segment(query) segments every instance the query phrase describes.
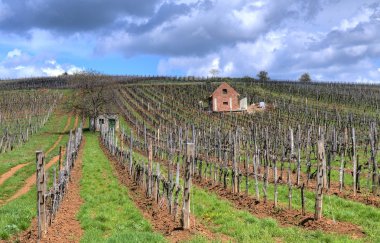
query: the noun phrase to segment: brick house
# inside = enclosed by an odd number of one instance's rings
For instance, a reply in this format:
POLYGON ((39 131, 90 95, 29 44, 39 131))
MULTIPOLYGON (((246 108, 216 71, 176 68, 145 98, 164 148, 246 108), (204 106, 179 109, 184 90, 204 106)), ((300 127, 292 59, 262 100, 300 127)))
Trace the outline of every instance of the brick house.
POLYGON ((209 100, 209 105, 211 109, 211 111, 216 112, 241 111, 240 107, 239 98, 240 94, 228 84, 224 82, 210 95, 209 100))

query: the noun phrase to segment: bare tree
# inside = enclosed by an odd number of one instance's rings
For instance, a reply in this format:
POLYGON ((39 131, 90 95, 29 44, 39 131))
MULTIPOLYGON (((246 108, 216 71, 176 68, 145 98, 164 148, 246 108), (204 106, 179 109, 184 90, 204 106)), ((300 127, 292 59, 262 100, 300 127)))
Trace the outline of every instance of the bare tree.
POLYGON ((110 78, 106 76, 93 71, 90 72, 85 72, 77 73, 72 77, 71 82, 75 82, 79 90, 75 92, 72 105, 75 109, 81 113, 83 117, 88 117, 90 120, 90 130, 95 131, 95 120, 98 116, 106 111, 108 106, 113 102, 112 87, 113 82, 110 78))
POLYGON ((257 74, 257 78, 258 77, 260 81, 265 82, 270 80, 269 75, 268 77, 268 72, 263 70, 261 71, 257 74))
POLYGON ((308 83, 312 81, 310 76, 309 73, 304 73, 304 75, 303 73, 299 79, 300 82, 304 83, 308 83))
POLYGON ((209 71, 212 76, 212 77, 216 77, 220 72, 220 70, 216 68, 213 68, 209 71))

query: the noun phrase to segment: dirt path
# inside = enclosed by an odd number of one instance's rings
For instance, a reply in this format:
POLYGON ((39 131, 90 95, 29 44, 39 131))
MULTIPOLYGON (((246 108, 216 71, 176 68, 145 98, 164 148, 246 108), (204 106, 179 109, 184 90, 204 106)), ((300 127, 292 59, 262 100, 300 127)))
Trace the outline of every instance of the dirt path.
MULTIPOLYGON (((5 201, 5 203, 12 201, 25 194, 30 190, 33 185, 35 185, 36 179, 36 173, 34 173, 34 174, 25 180, 25 182, 24 186, 20 189, 18 191, 5 201)), ((59 155, 58 155, 54 157, 45 165, 45 170, 47 170, 56 163, 57 163, 59 159, 59 155)))
POLYGON ((79 115, 76 115, 75 121, 74 124, 74 128, 78 128, 79 120, 79 115))
MULTIPOLYGON (((85 137, 83 139, 75 165, 71 172, 71 180, 69 184, 69 188, 62 201, 55 219, 54 218, 52 225, 48 229, 47 233, 40 242, 79 242, 83 234, 83 231, 79 222, 76 217, 83 202, 82 198, 80 196, 80 182, 82 175, 82 166, 83 148, 85 144, 85 137)), ((15 239, 21 242, 37 242, 37 221, 34 217, 31 227, 15 239)))
MULTIPOLYGON (((28 162, 26 163, 20 164, 13 167, 8 171, 0 176, 0 185, 1 185, 8 179, 14 175, 17 171, 21 169, 27 165, 31 163, 32 162, 28 162)), ((63 137, 63 135, 60 135, 53 145, 48 150, 46 153, 46 155, 47 155, 58 146, 63 137)), ((64 130, 65 131, 67 130, 70 124, 71 118, 72 116, 70 115, 65 125, 64 130)), ((78 117, 77 115, 76 122, 77 122, 78 117)))
POLYGON ((156 203, 153 198, 149 198, 145 197, 145 193, 142 188, 134 183, 132 179, 128 176, 126 171, 110 154, 102 145, 99 140, 102 149, 111 163, 115 173, 121 183, 122 182, 128 189, 128 193, 137 207, 142 213, 145 219, 149 221, 155 230, 163 234, 169 242, 176 242, 189 240, 196 235, 203 235, 206 239, 225 242, 230 242, 233 240, 223 234, 215 234, 209 230, 203 225, 196 221, 195 217, 192 214, 190 221, 193 226, 191 230, 183 230, 180 226, 178 216, 176 221, 173 220, 173 216, 169 214, 165 207, 161 208, 156 203))
MULTIPOLYGON (((61 134, 53 145, 53 146, 49 148, 45 154, 46 155, 47 155, 58 146, 58 145, 62 139, 64 135, 65 134, 61 134)), ((72 114, 70 114, 68 118, 65 126, 63 130, 63 132, 66 132, 67 131, 69 127, 71 122, 72 114)))
POLYGON ((11 168, 10 170, 0 176, 0 185, 1 185, 8 179, 13 176, 16 172, 24 167, 29 164, 31 163, 29 161, 28 163, 20 164, 11 168))

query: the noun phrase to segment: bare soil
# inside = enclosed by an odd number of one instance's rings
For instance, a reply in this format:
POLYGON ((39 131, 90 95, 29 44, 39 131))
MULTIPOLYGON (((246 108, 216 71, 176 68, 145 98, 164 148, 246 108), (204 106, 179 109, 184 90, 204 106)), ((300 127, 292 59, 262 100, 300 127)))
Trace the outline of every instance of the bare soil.
MULTIPOLYGON (((216 193, 219 197, 229 201, 238 209, 243 209, 248 211, 253 215, 259 218, 266 218, 270 217, 275 219, 282 226, 296 226, 308 230, 320 230, 324 232, 328 232, 348 235, 354 238, 361 238, 365 236, 364 231, 358 226, 348 222, 335 221, 327 218, 323 218, 320 220, 314 220, 314 215, 308 212, 304 216, 300 210, 284 208, 280 205, 275 209, 273 201, 268 201, 265 203, 262 201, 258 201, 254 198, 243 193, 235 194, 234 195, 230 189, 225 189, 222 185, 218 185, 204 178, 202 180, 197 177, 192 179, 193 185, 206 189, 212 193, 216 193)), ((161 160, 162 165, 167 165, 168 161, 161 160)))
POLYGON ((161 207, 157 204, 153 198, 147 198, 144 191, 141 186, 137 185, 128 175, 126 168, 123 168, 103 146, 99 140, 103 151, 107 156, 111 163, 119 180, 129 189, 129 195, 135 203, 136 207, 140 209, 145 219, 149 220, 155 231, 159 232, 164 235, 169 242, 177 242, 191 239, 194 235, 201 235, 210 240, 218 240, 224 242, 231 242, 230 238, 221 234, 215 234, 209 230, 203 225, 196 221, 195 217, 191 214, 191 224, 192 226, 190 230, 183 230, 180 225, 179 219, 180 213, 174 222, 174 216, 169 214, 169 213, 165 206, 161 207))
MULTIPOLYGON (((2 175, 0 177, 0 185, 1 185, 8 179, 13 176, 16 172, 24 167, 29 164, 31 163, 29 162, 21 164, 20 164, 13 167, 8 171, 2 175)), ((62 139, 64 135, 60 135, 56 141, 54 143, 48 150, 46 153, 47 156, 51 151, 55 149, 62 139)), ((70 115, 65 125, 64 130, 65 131, 67 130, 70 124, 71 116, 72 115, 70 115)), ((76 118, 76 125, 78 122, 78 115, 76 118)))
MULTIPOLYGON (((369 192, 358 191, 356 196, 353 195, 353 187, 346 185, 344 186, 342 192, 340 192, 340 187, 339 182, 335 181, 330 181, 330 188, 325 190, 323 194, 334 195, 346 199, 362 203, 367 205, 376 207, 380 207, 380 197, 373 194, 369 192)), ((301 171, 300 180, 300 185, 305 182, 305 189, 311 191, 315 191, 316 185, 316 179, 310 179, 307 185, 306 182, 307 174, 301 171)), ((278 179, 278 184, 287 184, 288 178, 287 171, 287 167, 283 173, 283 177, 278 179)), ((291 179, 293 186, 297 186, 296 184, 297 176, 294 170, 291 173, 291 179)), ((268 179, 272 184, 274 181, 272 169, 271 168, 269 174, 268 179)), ((258 177, 262 179, 263 175, 259 173, 258 177)), ((278 171, 279 175, 280 173, 279 169, 278 171)))
MULTIPOLYGON (((69 184, 69 188, 62 201, 57 214, 50 227, 48 227, 47 234, 43 236, 40 242, 79 242, 83 234, 83 231, 78 220, 77 220, 76 216, 83 202, 82 198, 80 196, 80 182, 82 175, 82 167, 83 147, 85 143, 85 137, 83 139, 77 159, 71 173, 71 180, 69 184)), ((23 242, 37 242, 37 220, 35 217, 30 228, 22 233, 14 239, 23 242)))
POLYGON ((24 167, 29 164, 30 164, 30 162, 28 163, 20 164, 11 168, 10 170, 0 176, 0 185, 1 185, 8 179, 13 176, 16 172, 24 167))
POLYGON ((215 193, 220 197, 229 201, 237 208, 247 210, 252 214, 260 218, 273 217, 281 226, 295 226, 303 228, 307 230, 320 230, 324 232, 330 232, 348 235, 354 238, 361 238, 365 235, 362 229, 358 226, 348 222, 340 222, 325 218, 318 221, 314 220, 314 215, 308 212, 303 216, 300 210, 284 208, 280 206, 275 208, 273 202, 269 201, 265 203, 262 201, 258 201, 253 197, 242 194, 234 194, 228 189, 224 189, 223 186, 217 185, 213 185, 212 182, 203 180, 195 179, 193 181, 196 185, 215 193))
MULTIPOLYGON (((353 187, 345 184, 341 193, 340 186, 338 181, 331 180, 330 184, 330 188, 324 190, 324 194, 330 195, 334 195, 344 199, 362 203, 366 205, 375 207, 380 208, 380 197, 375 195, 371 193, 366 190, 358 190, 356 196, 353 195, 353 187)), ((305 189, 311 191, 315 191, 316 185, 316 179, 310 179, 307 184, 307 174, 301 171, 300 178, 300 184, 297 186, 296 183, 297 178, 296 171, 292 169, 291 172, 291 180, 293 187, 300 187, 304 182, 305 186, 305 189)), ((278 184, 288 184, 288 169, 286 164, 284 168, 282 178, 281 176, 280 165, 278 165, 278 184)), ((270 168, 269 171, 268 180, 270 183, 274 183, 273 172, 273 168, 270 168)), ((244 175, 246 174, 246 170, 243 163, 242 165, 240 162, 239 166, 240 172, 244 175)), ((263 178, 263 171, 264 169, 262 165, 258 173, 258 177, 261 181, 263 178)), ((249 177, 253 179, 252 165, 249 165, 249 177)), ((347 168, 344 176, 352 176, 347 168)), ((213 157, 212 159, 213 163, 217 163, 213 157)), ((232 162, 229 162, 229 166, 231 166, 232 162)), ((362 188, 366 187, 363 184, 362 188)))
MULTIPOLYGON (((33 185, 34 186, 36 182, 36 173, 34 173, 34 174, 25 180, 25 183, 23 187, 18 190, 18 191, 5 201, 5 203, 9 203, 9 202, 14 200, 25 194, 29 192, 33 185)), ((54 157, 45 165, 45 170, 49 169, 52 166, 56 163, 57 163, 59 159, 59 155, 58 155, 54 157)))

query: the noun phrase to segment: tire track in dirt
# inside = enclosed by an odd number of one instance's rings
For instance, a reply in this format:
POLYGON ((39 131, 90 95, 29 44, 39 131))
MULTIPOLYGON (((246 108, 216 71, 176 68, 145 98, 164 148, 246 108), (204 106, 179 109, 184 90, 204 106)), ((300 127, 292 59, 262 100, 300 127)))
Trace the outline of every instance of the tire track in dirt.
MULTIPOLYGON (((25 180, 25 185, 21 188, 14 194, 9 198, 3 202, 0 202, 0 205, 8 203, 27 193, 35 183, 36 177, 36 173, 34 173, 34 174, 25 180)), ((58 138, 54 144, 49 149, 45 154, 46 157, 50 152, 56 148, 62 139, 64 135, 65 134, 61 134, 58 138)), ((47 170, 59 160, 59 155, 56 155, 58 156, 54 156, 45 166, 46 171, 47 170)), ((25 164, 21 167, 16 170, 12 171, 14 173, 8 173, 8 176, 3 178, 4 182, 5 181, 15 174, 16 172, 25 166, 29 164, 30 164, 30 162, 25 164)), ((72 117, 71 113, 68 118, 65 126, 63 132, 67 131, 70 125, 72 117)), ((76 119, 77 121, 78 117, 78 115, 76 119)), ((62 152, 64 153, 64 148, 62 152)), ((14 166, 11 170, 15 168, 14 166)))
POLYGON ((75 130, 77 127, 78 129, 79 119, 79 115, 77 114, 75 118, 74 125, 75 130))
MULTIPOLYGON (((8 179, 14 175, 17 171, 21 169, 27 165, 31 163, 32 162, 28 162, 26 163, 20 164, 13 167, 11 169, 0 176, 0 185, 1 185, 8 179)), ((64 135, 60 135, 56 141, 53 145, 53 146, 49 148, 49 149, 46 153, 47 156, 52 150, 56 148, 60 141, 62 140, 63 136, 64 135)), ((64 130, 65 131, 67 130, 70 124, 71 118, 72 116, 70 115, 65 125, 64 130)), ((77 115, 76 122, 77 122, 78 117, 77 115)))
MULTIPOLYGON (((5 203, 8 203, 27 193, 35 183, 36 181, 36 173, 34 173, 34 174, 25 180, 25 182, 24 186, 20 189, 18 191, 5 201, 5 203)), ((58 162, 59 158, 59 155, 58 155, 54 157, 45 165, 45 170, 47 170, 57 162, 58 162)))
POLYGON ((13 176, 16 172, 24 167, 29 164, 30 164, 30 162, 26 162, 28 163, 20 164, 18 165, 13 167, 8 171, 0 176, 0 186, 8 179, 13 176))
POLYGON ((145 197, 145 193, 141 187, 139 186, 128 176, 126 171, 104 147, 99 139, 100 145, 104 154, 106 155, 112 166, 115 174, 121 183, 128 188, 128 193, 137 208, 139 208, 145 219, 147 219, 151 224, 155 231, 159 232, 164 235, 169 242, 177 242, 189 240, 194 236, 201 235, 210 240, 225 242, 230 242, 234 241, 227 236, 222 234, 215 234, 209 230, 202 224, 196 221, 195 217, 191 214, 190 221, 192 228, 189 230, 183 230, 180 226, 178 216, 176 222, 173 221, 173 215, 170 215, 165 208, 160 208, 154 200, 155 199, 145 197))
MULTIPOLYGON (((50 227, 48 227, 47 233, 39 242, 79 242, 83 234, 83 230, 76 216, 83 202, 83 200, 80 195, 80 181, 82 177, 82 167, 83 149, 86 142, 84 137, 83 138, 75 165, 71 172, 71 180, 69 183, 69 188, 64 197, 61 203, 57 214, 50 227)), ((29 229, 20 234, 15 240, 21 242, 37 242, 37 220, 35 217, 29 229)))

